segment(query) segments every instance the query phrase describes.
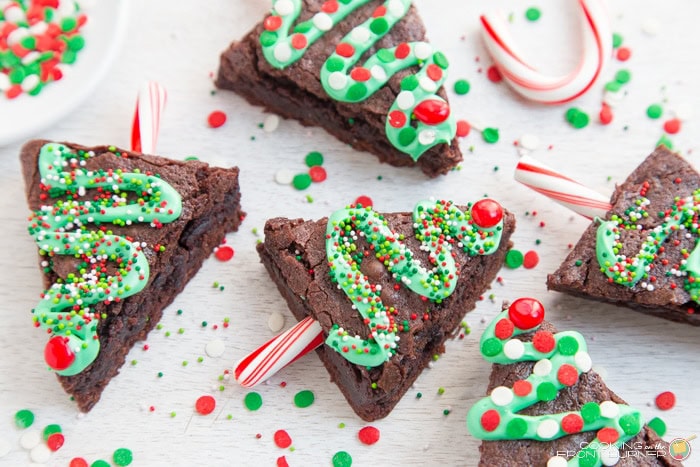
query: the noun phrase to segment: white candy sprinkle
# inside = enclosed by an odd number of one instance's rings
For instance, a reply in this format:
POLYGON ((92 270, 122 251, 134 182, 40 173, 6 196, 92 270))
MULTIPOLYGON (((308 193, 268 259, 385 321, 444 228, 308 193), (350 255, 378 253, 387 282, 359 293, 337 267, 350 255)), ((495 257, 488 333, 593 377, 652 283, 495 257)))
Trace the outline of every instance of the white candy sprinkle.
POLYGON ((11 23, 16 23, 25 19, 26 17, 23 10, 18 6, 14 5, 7 8, 4 12, 4 21, 11 23))
POLYGON ((494 389, 491 393, 490 397, 492 402, 497 406, 505 406, 511 403, 513 399, 513 392, 510 388, 503 386, 499 386, 494 389))
POLYGON ((284 327, 285 319, 283 314, 278 312, 274 312, 268 317, 267 324, 270 330, 274 333, 278 332, 284 327))
POLYGON ((209 357, 216 358, 220 357, 224 354, 225 350, 225 345, 223 341, 219 339, 215 339, 207 343, 205 347, 205 352, 209 357))
POLYGON ((612 446, 608 446, 600 451, 601 463, 605 466, 613 466, 617 464, 620 459, 620 455, 619 451, 616 447, 612 446))
POLYGON ((587 372, 591 369, 592 365, 592 361, 590 355, 586 352, 580 351, 575 354, 574 358, 574 362, 577 368, 582 372, 587 372))
POLYGON ((290 59, 292 54, 291 47, 285 42, 279 42, 275 47, 273 55, 279 61, 284 62, 290 59))
POLYGON ((520 137, 519 142, 520 147, 529 150, 534 150, 538 148, 540 143, 539 138, 532 134, 525 134, 520 137))
POLYGON ((318 12, 313 18, 313 23, 319 30, 324 31, 328 31, 333 27, 333 23, 332 19, 328 14, 323 12, 318 12))
POLYGON ((546 467, 567 467, 568 463, 566 458, 559 456, 555 456, 550 458, 547 462, 546 467))
POLYGON ((407 110, 411 108, 415 103, 415 99, 413 95, 410 91, 401 91, 398 95, 396 101, 398 107, 402 110, 407 110))
POLYGON ((360 44, 367 42, 370 38, 371 34, 368 28, 362 26, 358 26, 353 29, 350 34, 352 40, 360 44))
POLYGON ((400 17, 404 15, 406 11, 406 8, 401 0, 390 0, 387 6, 387 9, 390 14, 397 17, 400 17))
POLYGON ((432 46, 425 42, 417 42, 414 47, 414 53, 416 57, 420 60, 424 60, 430 57, 432 53, 432 46))
POLYGON ((525 348, 523 342, 518 339, 511 339, 506 342, 503 348, 505 356, 512 360, 518 360, 523 356, 525 348))
POLYGON ((288 169, 279 169, 275 174, 275 182, 282 185, 287 185, 291 184, 296 173, 288 169))
POLYGON ((277 13, 277 14, 281 16, 285 16, 291 14, 294 10, 294 6, 292 0, 278 0, 274 5, 274 9, 277 13))
POLYGON ((1 458, 7 455, 11 450, 11 444, 8 440, 4 438, 0 438, 0 458, 1 458))
POLYGON ((0 91, 5 91, 11 87, 11 82, 7 74, 0 72, 0 91))
POLYGON ((434 130, 423 130, 418 133, 418 140, 421 145, 428 145, 432 144, 435 140, 436 138, 436 134, 434 130))
POLYGON ((381 81, 385 81, 387 78, 387 74, 383 67, 379 65, 373 65, 370 69, 371 75, 377 80, 381 81))
POLYGON ((552 368, 552 362, 548 359, 542 359, 535 364, 533 368, 533 374, 540 376, 546 376, 551 372, 552 368))
POLYGON ((437 89, 437 83, 430 78, 426 76, 424 76, 419 79, 419 84, 421 88, 427 92, 431 93, 436 91, 437 89))
POLYGON ((30 459, 34 462, 41 464, 48 462, 51 456, 52 452, 46 444, 41 443, 32 448, 30 452, 30 459))
POLYGON ((600 412, 602 417, 607 418, 615 418, 619 413, 619 406, 615 403, 611 401, 605 401, 600 404, 600 412))
POLYGON ((263 125, 263 129, 266 133, 270 133, 275 131, 279 127, 280 120, 279 116, 274 114, 270 114, 265 117, 263 125))
POLYGON ((20 444, 22 448, 29 450, 33 448, 38 445, 41 441, 41 436, 40 432, 36 429, 32 429, 23 433, 20 439, 20 444))
POLYGON ((559 429, 559 424, 555 420, 549 419, 541 421, 537 428, 537 435, 542 438, 549 439, 553 437, 558 433, 559 429))
POLYGON ((39 76, 35 74, 30 74, 25 77, 22 82, 21 85, 22 90, 26 92, 33 90, 40 82, 39 76))
POLYGON ((347 76, 341 72, 337 71, 330 74, 328 78, 328 83, 331 88, 335 90, 340 90, 345 88, 347 84, 347 76))
POLYGON ((6 41, 8 46, 16 45, 25 37, 29 36, 30 34, 29 30, 25 28, 21 27, 14 30, 8 34, 6 41))

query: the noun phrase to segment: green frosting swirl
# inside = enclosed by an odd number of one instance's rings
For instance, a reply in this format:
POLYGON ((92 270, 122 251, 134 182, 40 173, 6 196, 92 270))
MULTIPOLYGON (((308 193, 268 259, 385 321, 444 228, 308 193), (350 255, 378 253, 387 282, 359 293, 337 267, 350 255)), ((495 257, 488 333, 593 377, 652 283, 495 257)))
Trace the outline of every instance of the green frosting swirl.
MULTIPOLYGON (((182 208, 181 198, 173 187, 153 174, 127 173, 117 170, 85 170, 84 165, 95 153, 79 150, 75 152, 63 144, 47 143, 41 149, 38 162, 41 179, 42 200, 60 197, 54 204, 43 206, 30 217, 29 231, 45 259, 43 263, 48 273, 56 256, 73 256, 77 264, 75 272, 59 279, 44 292, 42 299, 33 311, 35 325, 62 339, 71 363, 67 368, 56 370, 58 374, 69 376, 82 372, 98 356, 100 345, 97 330, 99 320, 106 317, 95 312, 94 305, 101 302, 110 304, 140 292, 148 282, 149 268, 142 244, 124 236, 114 235, 108 225, 127 226, 135 222, 149 223, 155 228, 179 218, 182 208), (95 228, 88 230, 86 224, 94 224, 95 228)), ((120 156, 115 148, 109 149, 120 156)))
MULTIPOLYGON (((360 102, 370 97, 386 84, 398 71, 417 65, 421 68, 416 74, 405 77, 401 83, 401 90, 390 108, 385 127, 387 137, 394 147, 407 154, 415 161, 426 151, 437 144, 450 143, 456 134, 456 122, 446 101, 436 94, 447 77, 448 61, 442 53, 434 50, 429 43, 420 41, 401 44, 392 48, 378 50, 361 66, 356 66, 362 55, 391 30, 393 26, 405 16, 411 6, 411 0, 388 0, 374 12, 373 16, 350 31, 341 41, 321 68, 321 82, 328 95, 341 102, 360 102)), ((310 46, 329 30, 369 0, 353 0, 327 1, 311 19, 299 23, 289 32, 301 12, 302 0, 276 0, 273 4, 273 13, 264 22, 265 31, 260 36, 263 55, 272 66, 282 69, 299 60, 310 46)))
POLYGON ((422 201, 416 205, 413 215, 416 238, 421 241, 421 249, 429 252, 429 265, 424 266, 405 245, 403 236, 395 233, 389 228, 384 217, 372 210, 361 206, 351 207, 334 212, 328 220, 326 235, 326 249, 332 282, 338 283, 370 328, 369 339, 349 335, 343 328, 335 323, 325 342, 353 363, 369 367, 375 367, 385 362, 394 354, 399 337, 396 333, 398 327, 394 319, 399 310, 385 306, 381 298, 381 286, 371 284, 366 276, 359 270, 364 255, 357 251, 357 241, 361 236, 369 244, 377 259, 383 263, 392 274, 396 281, 412 291, 438 304, 454 292, 459 275, 458 267, 452 253, 453 246, 461 248, 471 256, 491 254, 496 251, 500 242, 503 225, 502 217, 492 226, 485 228, 477 226, 472 218, 471 212, 463 213, 449 201, 422 201))

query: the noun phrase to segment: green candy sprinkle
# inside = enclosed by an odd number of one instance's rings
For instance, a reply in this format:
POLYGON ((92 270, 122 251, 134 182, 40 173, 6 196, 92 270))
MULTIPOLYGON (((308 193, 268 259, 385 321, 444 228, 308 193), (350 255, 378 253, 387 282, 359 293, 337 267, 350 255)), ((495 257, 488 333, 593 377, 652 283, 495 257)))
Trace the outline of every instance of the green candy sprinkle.
POLYGON ((573 108, 568 109, 565 116, 567 121, 571 124, 571 126, 577 129, 581 129, 587 126, 590 120, 588 114, 575 107, 571 107, 573 108))
POLYGON ((313 404, 314 400, 315 400, 315 396, 313 392, 309 390, 302 390, 297 393, 294 397, 294 405, 300 408, 304 408, 308 407, 313 404))
POLYGON ((16 412, 14 417, 16 426, 19 428, 24 429, 30 427, 33 423, 35 418, 33 412, 27 409, 23 409, 16 412))
POLYGON ((629 415, 622 416, 619 420, 620 426, 627 435, 633 435, 637 434, 640 430, 642 426, 638 417, 633 414, 627 414, 629 415))
POLYGON ((646 112, 648 117, 652 119, 657 119, 661 117, 663 113, 663 109, 661 105, 657 104, 652 104, 647 107, 646 112))
POLYGON ((618 48, 622 45, 623 41, 623 36, 617 33, 613 33, 613 37, 612 44, 614 49, 618 48))
POLYGON ((111 467, 109 463, 109 462, 106 461, 101 459, 98 459, 91 464, 91 467, 111 467))
POLYGON ((524 256, 522 252, 518 250, 514 249, 510 249, 506 254, 505 263, 508 268, 514 269, 519 267, 523 265, 524 260, 524 256))
POLYGON ((538 399, 541 401, 550 401, 554 400, 557 396, 557 392, 558 392, 556 387, 553 383, 549 382, 543 382, 538 385, 536 392, 538 399))
POLYGON ((378 17, 373 20, 370 24, 370 29, 374 34, 381 35, 385 33, 389 29, 389 25, 387 20, 383 17, 378 17))
POLYGON ((377 56, 380 61, 384 63, 390 63, 394 61, 395 59, 395 55, 388 49, 381 49, 377 52, 377 56))
POLYGON ((44 428, 43 433, 43 439, 46 440, 53 434, 62 432, 62 429, 60 425, 56 424, 49 424, 44 428))
POLYGON ((481 348, 481 352, 485 355, 491 357, 489 356, 494 356, 498 354, 502 351, 503 345, 499 339, 495 338, 487 338, 483 343, 481 348))
POLYGON ((647 425, 655 431, 657 435, 661 437, 665 435, 667 430, 666 423, 660 418, 656 417, 649 421, 647 425))
POLYGON ((347 93, 347 98, 353 101, 362 100, 366 96, 368 92, 367 85, 362 82, 356 82, 348 88, 347 93))
POLYGON ((307 173, 301 173, 296 175, 295 175, 293 179, 292 184, 297 190, 303 190, 307 188, 311 185, 312 181, 311 176, 307 173))
POLYGON ((344 62, 341 58, 337 57, 332 57, 327 60, 326 65, 326 69, 331 72, 340 71, 344 68, 344 62))
POLYGON ((401 89, 403 90, 412 91, 418 87, 419 83, 417 77, 414 75, 409 75, 402 79, 401 84, 401 89))
POLYGON ((457 81, 456 81, 454 85, 454 89, 455 93, 459 95, 463 95, 467 94, 470 90, 470 84, 467 80, 461 79, 457 81))
POLYGON ((616 81, 610 81, 605 84, 604 88, 605 90, 610 92, 615 93, 619 92, 622 86, 620 82, 616 81))
POLYGON ((350 454, 345 451, 339 451, 333 455, 332 462, 334 467, 351 467, 352 463, 352 458, 350 454))
POLYGON ((443 69, 447 69, 449 66, 449 62, 445 55, 441 52, 437 51, 433 56, 433 60, 436 65, 443 69))
POLYGON ((507 424, 506 429, 507 436, 511 439, 518 439, 522 437, 527 431, 527 424, 524 419, 518 418, 514 418, 507 424))
POLYGON ((615 80, 619 83, 621 84, 625 84, 629 82, 631 78, 631 73, 629 70, 623 69, 617 72, 615 76, 615 80))
POLYGON ((113 454, 113 459, 114 463, 118 466, 127 466, 131 464, 133 460, 133 455, 132 451, 126 448, 118 448, 113 454))
POLYGON ((583 419, 585 423, 591 423, 599 419, 601 415, 600 407, 598 403, 594 402, 585 403, 581 408, 580 412, 583 419))
POLYGON ((71 31, 76 28, 77 24, 77 20, 71 17, 67 17, 63 19, 62 18, 60 26, 63 32, 67 32, 71 31))
POLYGON ((670 138, 666 135, 662 135, 660 139, 657 141, 656 146, 664 145, 665 146, 669 149, 673 149, 673 144, 670 138))
POLYGON ((274 32, 268 31, 263 31, 260 35, 260 39, 261 45, 266 46, 264 47, 272 46, 277 40, 278 35, 274 32))
POLYGON ((534 7, 531 7, 526 10, 525 15, 526 19, 533 22, 538 20, 541 16, 541 12, 538 8, 534 7))
POLYGON ((497 143, 500 137, 499 134, 499 130, 496 128, 485 128, 482 133, 482 137, 485 142, 491 144, 497 143))
POLYGON ((406 146, 410 144, 415 140, 416 136, 416 130, 411 127, 406 127, 400 131, 399 136, 399 141, 401 145, 406 146))
POLYGON ((577 340, 573 337, 569 336, 565 336, 560 338, 557 344, 558 351, 563 355, 569 356, 576 354, 579 348, 579 344, 577 340))
POLYGON ((244 404, 247 409, 251 411, 257 411, 261 407, 263 402, 260 394, 256 392, 250 392, 245 395, 244 400, 244 404))

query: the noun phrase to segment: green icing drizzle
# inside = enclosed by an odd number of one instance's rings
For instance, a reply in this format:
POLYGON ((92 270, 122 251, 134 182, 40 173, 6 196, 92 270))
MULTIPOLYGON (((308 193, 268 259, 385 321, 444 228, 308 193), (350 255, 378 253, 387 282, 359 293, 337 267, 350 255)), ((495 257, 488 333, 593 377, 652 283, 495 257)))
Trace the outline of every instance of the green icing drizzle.
MULTIPOLYGON (((182 209, 180 196, 171 185, 152 174, 126 173, 119 170, 85 170, 85 165, 96 154, 81 150, 74 151, 62 144, 48 143, 41 148, 38 162, 41 179, 42 201, 60 197, 53 205, 44 205, 30 216, 28 229, 45 259, 42 263, 48 272, 56 255, 75 257, 77 266, 75 271, 58 280, 45 291, 40 302, 33 311, 35 325, 47 331, 51 336, 45 354, 48 362, 59 374, 68 376, 80 373, 96 358, 101 348, 96 329, 101 316, 95 312, 94 305, 101 302, 108 304, 136 294, 144 288, 149 278, 149 266, 141 244, 126 237, 113 234, 108 225, 122 226, 146 222, 157 228, 178 218, 182 209), (89 231, 86 224, 94 224, 95 228, 89 231)), ((116 148, 109 148, 119 158, 116 148)))
POLYGON ((476 225, 471 212, 465 214, 448 201, 423 201, 417 204, 413 212, 415 235, 421 242, 421 249, 429 252, 429 267, 424 267, 414 256, 413 252, 406 247, 403 236, 395 233, 390 229, 384 217, 369 208, 351 207, 334 212, 329 218, 326 234, 326 250, 332 279, 346 294, 368 325, 370 332, 370 339, 349 335, 339 324, 334 324, 325 342, 353 363, 369 367, 375 367, 387 361, 393 354, 399 339, 396 333, 398 327, 394 320, 399 310, 384 305, 381 298, 381 286, 372 284, 360 270, 363 254, 358 251, 356 243, 361 236, 368 242, 377 259, 383 263, 392 274, 396 281, 412 291, 437 303, 451 295, 455 288, 459 273, 452 251, 453 246, 461 248, 471 256, 491 254, 497 250, 503 229, 502 208, 492 200, 483 200, 472 207, 485 205, 496 211, 494 221, 486 228, 476 225))
MULTIPOLYGON (((645 290, 654 290, 654 280, 650 276, 652 263, 662 256, 666 248, 673 245, 666 240, 680 230, 685 231, 685 235, 691 235, 697 240, 691 253, 684 249, 680 251, 684 260, 671 268, 669 274, 685 278, 683 286, 694 302, 700 303, 700 249, 697 242, 698 234, 698 212, 700 208, 700 189, 685 198, 676 198, 671 207, 657 214, 661 223, 648 231, 638 253, 634 257, 623 254, 622 236, 626 230, 639 230, 643 227, 637 224, 651 215, 647 210, 651 202, 645 197, 641 195, 621 217, 613 213, 609 221, 601 221, 596 233, 596 254, 600 269, 613 283, 628 287, 633 287, 638 284, 645 290)), ((646 187, 641 191, 646 194, 646 187)))
MULTIPOLYGON (((450 143, 456 134, 456 122, 446 101, 436 94, 447 77, 448 61, 442 53, 434 50, 429 43, 420 41, 404 43, 392 48, 380 49, 361 66, 355 66, 363 54, 385 35, 408 12, 412 0, 388 0, 374 12, 373 16, 351 30, 341 41, 321 69, 321 82, 328 95, 341 102, 360 102, 368 98, 385 85, 391 77, 401 70, 417 65, 421 67, 417 73, 403 78, 400 91, 392 105, 387 116, 385 129, 387 137, 394 147, 407 154, 415 161, 426 151, 437 144, 450 143)), ((325 33, 369 0, 327 1, 311 19, 299 23, 291 30, 301 12, 302 0, 275 0, 272 15, 266 18, 260 40, 264 57, 274 68, 283 69, 300 59, 309 47, 325 33)))
MULTIPOLYGON (((643 418, 639 411, 626 405, 609 401, 584 403, 579 410, 534 416, 517 414, 518 412, 539 402, 555 400, 560 390, 576 384, 581 373, 588 372, 592 365, 583 336, 573 330, 554 334, 541 330, 536 332, 531 343, 514 338, 522 333, 534 331, 541 321, 542 314, 536 326, 526 330, 515 327, 509 310, 504 310, 489 324, 480 340, 482 354, 487 361, 500 364, 510 364, 518 362, 535 361, 532 373, 525 379, 514 382, 512 387, 500 386, 493 389, 490 395, 477 402, 469 411, 467 417, 467 428, 474 437, 486 440, 526 440, 549 441, 580 432, 596 431, 596 438, 582 448, 570 459, 557 455, 549 459, 547 466, 602 466, 604 457, 607 465, 613 465, 619 457, 619 447, 639 433, 644 423, 643 418)), ((524 298, 519 300, 536 302, 543 311, 541 304, 533 299, 524 298)))

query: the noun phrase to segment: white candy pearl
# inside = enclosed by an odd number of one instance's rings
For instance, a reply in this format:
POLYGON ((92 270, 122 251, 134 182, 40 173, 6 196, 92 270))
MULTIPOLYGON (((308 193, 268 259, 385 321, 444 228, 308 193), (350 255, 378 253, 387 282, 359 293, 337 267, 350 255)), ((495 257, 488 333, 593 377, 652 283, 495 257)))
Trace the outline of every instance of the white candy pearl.
POLYGON ((335 90, 340 90, 345 88, 347 84, 347 75, 337 71, 330 74, 328 79, 328 83, 331 88, 335 90))
POLYGON ((415 99, 413 95, 410 91, 402 91, 398 94, 396 102, 399 108, 403 110, 407 110, 411 108, 415 103, 415 99))
POLYGON ((294 6, 292 0, 279 0, 274 4, 274 8, 278 15, 285 16, 291 14, 294 10, 294 6))
POLYGON ((615 418, 619 413, 619 406, 615 403, 611 401, 605 401, 600 404, 600 408, 601 416, 605 418, 615 418))
POLYGON ((318 12, 313 18, 313 23, 319 30, 324 31, 328 31, 333 27, 333 23, 332 19, 328 14, 323 12, 318 12))
POLYGON ((554 437, 558 433, 559 429, 559 425, 556 421, 551 419, 541 421, 537 428, 537 435, 544 439, 549 439, 554 437))
POLYGON ((509 388, 504 386, 500 386, 493 389, 491 393, 490 397, 493 403, 497 406, 505 406, 511 403, 513 399, 513 391, 509 388))
POLYGON ((540 376, 546 376, 551 372, 552 368, 552 362, 548 359, 542 359, 535 364, 533 368, 533 374, 540 376))
POLYGON ((509 359, 514 360, 518 360, 523 356, 525 348, 523 342, 518 339, 511 339, 505 343, 504 348, 504 353, 509 359))
POLYGON ((285 42, 280 42, 275 46, 274 53, 274 58, 283 63, 291 58, 292 52, 291 47, 285 42))

